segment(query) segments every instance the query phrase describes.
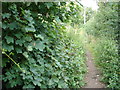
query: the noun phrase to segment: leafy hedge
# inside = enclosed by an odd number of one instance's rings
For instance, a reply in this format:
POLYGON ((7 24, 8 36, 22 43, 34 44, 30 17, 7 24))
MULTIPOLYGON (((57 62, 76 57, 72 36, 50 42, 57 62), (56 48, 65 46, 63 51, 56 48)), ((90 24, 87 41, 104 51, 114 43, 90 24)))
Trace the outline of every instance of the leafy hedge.
POLYGON ((118 15, 118 11, 119 13, 118 8, 118 3, 116 2, 111 3, 113 2, 108 2, 106 3, 99 3, 99 8, 97 12, 95 14, 87 23, 88 23, 86 26, 88 34, 89 33, 90 33, 95 36, 102 37, 109 37, 107 38, 111 37, 113 40, 116 36, 117 38, 118 30, 118 17, 119 19, 118 15), (106 12, 107 11, 109 12, 106 12))
POLYGON ((91 44, 93 47, 93 52, 95 56, 95 59, 97 63, 100 67, 103 74, 103 76, 102 81, 106 83, 104 84, 107 84, 107 87, 111 88, 118 89, 120 88, 120 64, 118 52, 118 48, 119 44, 117 40, 119 40, 118 33, 119 35, 118 30, 119 32, 118 25, 119 22, 118 17, 118 3, 114 2, 110 2, 102 3, 103 2, 99 3, 99 8, 94 17, 87 23, 85 28, 88 33, 89 34, 94 36, 96 42, 94 42, 91 44))
POLYGON ((75 44, 73 40, 72 40, 66 35, 65 30, 64 22, 65 22, 69 21, 69 17, 73 15, 74 14, 70 13, 73 9, 74 7, 68 5, 66 8, 67 3, 65 2, 60 3, 58 2, 51 2, 47 3, 39 2, 37 3, 2 3, 3 10, 2 13, 2 18, 3 26, 2 24, 3 34, 2 36, 3 40, 2 44, 3 48, 3 60, 2 64, 3 70, 3 88, 17 88, 15 87, 24 88, 55 88, 80 87, 84 84, 82 80, 83 80, 83 76, 85 72, 84 66, 84 52, 82 47, 75 44), (71 9, 67 9, 68 6, 71 9))
POLYGON ((120 80, 120 76, 119 78, 120 72, 119 74, 120 70, 120 66, 119 59, 118 50, 117 46, 118 47, 115 42, 116 41, 105 39, 101 39, 103 40, 100 40, 96 42, 96 46, 94 46, 94 48, 95 60, 96 60, 98 65, 101 67, 101 72, 102 70, 103 76, 102 81, 106 83, 107 85, 107 87, 112 88, 120 88, 120 84, 119 86, 120 80))

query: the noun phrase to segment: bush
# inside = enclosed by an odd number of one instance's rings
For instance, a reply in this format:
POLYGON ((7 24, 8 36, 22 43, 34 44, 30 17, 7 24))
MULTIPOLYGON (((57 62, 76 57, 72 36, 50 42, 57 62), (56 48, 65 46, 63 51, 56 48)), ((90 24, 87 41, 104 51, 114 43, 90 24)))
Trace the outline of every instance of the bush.
POLYGON ((15 87, 24 88, 65 88, 72 87, 70 88, 76 87, 74 88, 80 87, 84 84, 82 80, 83 80, 83 76, 85 72, 84 65, 84 52, 82 47, 74 44, 74 43, 75 42, 70 39, 71 38, 66 36, 64 22, 68 22, 70 16, 72 15, 68 13, 73 11, 68 11, 66 7, 66 2, 59 3, 57 2, 52 2, 46 3, 41 2, 37 3, 3 3, 3 18, 2 16, 3 22, 3 27, 2 25, 3 31, 3 43, 2 41, 3 47, 3 66, 2 64, 3 70, 3 88, 17 88, 15 87))
POLYGON ((93 51, 95 58, 96 61, 98 66, 100 66, 100 68, 103 74, 103 78, 102 81, 104 81, 107 85, 107 87, 112 88, 119 89, 120 87, 120 69, 119 69, 120 67, 118 51, 119 43, 117 40, 119 40, 119 36, 118 38, 119 33, 118 22, 119 24, 118 15, 118 3, 116 2, 110 2, 102 3, 104 2, 99 2, 99 8, 95 15, 89 20, 85 26, 87 33, 95 38, 95 42, 93 42, 91 41, 90 45, 92 46, 94 50, 93 51))
POLYGON ((106 39, 102 39, 99 41, 97 41, 95 46, 94 47, 94 52, 93 50, 95 57, 95 59, 97 63, 97 65, 99 65, 103 74, 103 76, 102 81, 108 85, 107 87, 112 88, 120 88, 119 84, 120 82, 119 71, 120 73, 119 65, 120 67, 119 60, 118 49, 115 43, 115 41, 106 39))

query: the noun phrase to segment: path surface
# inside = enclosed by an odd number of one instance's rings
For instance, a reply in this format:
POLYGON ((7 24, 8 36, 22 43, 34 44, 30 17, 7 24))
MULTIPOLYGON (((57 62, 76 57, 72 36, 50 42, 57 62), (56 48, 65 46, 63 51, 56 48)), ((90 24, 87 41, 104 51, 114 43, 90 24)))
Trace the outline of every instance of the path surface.
POLYGON ((88 50, 86 54, 87 60, 86 61, 88 72, 87 72, 85 77, 85 81, 87 84, 82 88, 105 88, 105 85, 99 81, 100 79, 100 73, 96 68, 94 62, 93 62, 91 53, 90 53, 88 50))

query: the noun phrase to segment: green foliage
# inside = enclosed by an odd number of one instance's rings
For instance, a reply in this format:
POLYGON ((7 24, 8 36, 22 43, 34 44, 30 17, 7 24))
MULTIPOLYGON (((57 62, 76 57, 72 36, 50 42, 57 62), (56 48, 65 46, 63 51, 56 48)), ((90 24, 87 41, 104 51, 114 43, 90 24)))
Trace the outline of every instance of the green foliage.
POLYGON ((91 19, 94 14, 96 12, 91 9, 93 8, 90 8, 86 7, 86 21, 87 23, 90 19, 90 17, 91 19))
POLYGON ((105 3, 100 3, 100 6, 98 10, 95 15, 91 18, 86 25, 86 27, 85 27, 88 33, 90 33, 95 36, 104 37, 112 37, 113 39, 117 36, 116 33, 118 33, 118 4, 114 2, 113 3, 111 2, 112 3, 106 2, 108 3, 103 4, 105 3), (109 12, 106 12, 107 11, 109 12))
MULTIPOLYGON (((83 9, 84 11, 83 7, 78 4, 72 4, 74 5, 69 4, 68 5, 68 6, 73 7, 74 6, 74 8, 72 8, 73 12, 69 12, 73 14, 72 15, 70 18, 70 22, 71 26, 73 26, 75 29, 76 25, 80 27, 83 25, 84 21, 83 17, 84 19, 83 14, 83 9)), ((68 8, 69 11, 71 8, 68 8)))
MULTIPOLYGON (((7 56, 3 53, 3 70, 4 68, 3 75, 3 87, 10 88, 20 87, 21 88, 67 88, 72 87, 70 88, 75 88, 83 86, 83 76, 85 72, 84 57, 84 52, 82 46, 76 45, 73 40, 72 41, 70 37, 66 36, 64 22, 65 22, 69 21, 69 17, 73 14, 68 12, 73 12, 73 9, 67 10, 66 2, 59 3, 57 2, 52 2, 48 3, 38 2, 37 4, 35 3, 4 3, 2 4, 3 10, 3 37, 3 48, 8 55, 16 62, 16 64, 20 66, 24 72, 21 72, 19 68, 12 62, 11 62, 7 56), (14 54, 9 54, 12 52, 14 54)), ((71 6, 70 8, 74 8, 74 5, 73 7, 71 6)))
POLYGON ((112 2, 101 3, 103 2, 99 3, 99 8, 95 15, 86 25, 85 30, 86 28, 87 33, 95 38, 97 38, 93 41, 95 42, 91 41, 91 45, 93 48, 93 53, 95 57, 97 64, 101 70, 103 75, 102 80, 106 85, 107 83, 107 87, 115 89, 119 89, 120 87, 120 69, 119 69, 120 67, 118 51, 118 41, 116 40, 120 39, 118 37, 118 22, 119 24, 118 15, 118 3, 112 2))
POLYGON ((115 41, 104 39, 100 40, 96 43, 96 47, 95 45, 94 48, 95 59, 97 63, 101 68, 101 70, 103 74, 103 76, 102 81, 106 83, 107 84, 109 88, 120 88, 119 84, 120 82, 119 71, 120 73, 119 65, 120 67, 119 60, 118 49, 115 43, 115 41))

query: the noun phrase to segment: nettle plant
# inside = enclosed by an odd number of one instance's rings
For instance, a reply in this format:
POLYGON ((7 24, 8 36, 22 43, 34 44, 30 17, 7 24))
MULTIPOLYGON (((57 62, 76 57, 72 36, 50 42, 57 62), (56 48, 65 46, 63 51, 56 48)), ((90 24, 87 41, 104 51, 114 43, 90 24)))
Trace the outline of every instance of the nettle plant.
MULTIPOLYGON (((82 82, 83 76, 85 72, 84 67, 84 53, 81 53, 82 49, 82 47, 75 45, 73 41, 67 36, 66 37, 64 22, 69 22, 69 17, 73 15, 70 13, 73 9, 68 10, 66 6, 66 2, 59 3, 57 2, 51 2, 47 3, 40 2, 36 3, 2 3, 3 10, 2 13, 2 24, 3 34, 2 36, 3 40, 2 44, 3 48, 2 47, 3 52, 2 56, 3 58, 2 62, 3 72, 3 88, 17 88, 15 87, 24 88, 54 88, 81 87, 84 83, 82 82)), ((69 7, 72 8, 74 7, 69 7)))

